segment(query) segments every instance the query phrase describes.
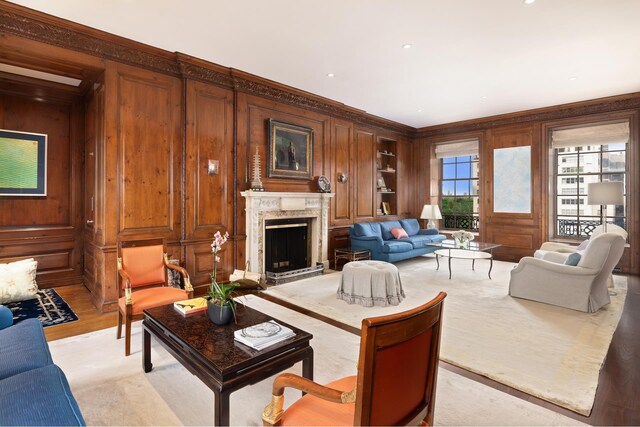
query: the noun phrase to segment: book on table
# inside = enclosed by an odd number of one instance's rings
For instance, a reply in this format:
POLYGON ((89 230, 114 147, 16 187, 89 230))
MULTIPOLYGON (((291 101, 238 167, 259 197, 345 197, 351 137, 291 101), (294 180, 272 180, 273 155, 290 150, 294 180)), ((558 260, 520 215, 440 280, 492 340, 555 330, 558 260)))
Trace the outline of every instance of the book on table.
POLYGON ((272 320, 260 324, 234 331, 234 336, 235 340, 241 343, 257 350, 261 350, 265 348, 295 336, 295 334, 291 329, 281 325, 272 320))
POLYGON ((195 298, 174 302, 174 308, 185 317, 192 315, 196 313, 201 312, 207 309, 207 299, 200 297, 199 298, 195 298))

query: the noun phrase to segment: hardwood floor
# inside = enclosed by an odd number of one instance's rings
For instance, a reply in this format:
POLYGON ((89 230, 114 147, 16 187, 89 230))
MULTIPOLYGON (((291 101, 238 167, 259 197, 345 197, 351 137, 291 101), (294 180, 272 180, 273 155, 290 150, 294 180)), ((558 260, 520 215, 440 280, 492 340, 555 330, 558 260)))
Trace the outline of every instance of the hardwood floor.
MULTIPOLYGON (((614 335, 606 358, 600 373, 599 383, 592 412, 589 417, 585 417, 497 382, 441 361, 441 367, 482 383, 496 389, 580 421, 592 425, 640 425, 640 338, 640 276, 628 276, 628 292, 620 322, 614 335)), ((91 303, 89 292, 82 286, 69 286, 56 289, 78 315, 79 320, 72 323, 46 328, 46 336, 49 341, 115 326, 117 321, 117 313, 100 314, 91 303)), ((267 299, 355 334, 360 332, 349 326, 293 305, 265 295, 259 295, 267 299)))
POLYGON ((96 309, 91 300, 90 292, 82 285, 73 285, 69 286, 56 287, 55 290, 69 305, 78 317, 77 321, 60 325, 45 328, 45 334, 48 341, 51 341, 116 326, 117 322, 117 313, 115 312, 102 314, 96 309))

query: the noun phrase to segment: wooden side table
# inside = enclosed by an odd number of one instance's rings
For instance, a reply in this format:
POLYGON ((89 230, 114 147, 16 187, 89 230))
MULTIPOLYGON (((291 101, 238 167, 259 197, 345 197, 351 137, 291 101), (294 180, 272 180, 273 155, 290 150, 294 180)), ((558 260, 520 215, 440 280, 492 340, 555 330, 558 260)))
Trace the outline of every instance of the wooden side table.
POLYGON ((353 249, 350 247, 345 248, 336 248, 334 251, 334 266, 337 272, 338 270, 338 260, 346 260, 347 262, 363 260, 371 260, 371 254, 370 250, 366 249, 363 250, 359 249, 353 249))

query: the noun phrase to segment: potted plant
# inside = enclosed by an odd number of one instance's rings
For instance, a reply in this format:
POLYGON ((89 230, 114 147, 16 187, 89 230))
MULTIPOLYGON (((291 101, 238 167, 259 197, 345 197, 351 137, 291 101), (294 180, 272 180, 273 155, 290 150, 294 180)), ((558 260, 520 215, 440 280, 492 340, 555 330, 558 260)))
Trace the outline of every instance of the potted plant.
POLYGON ((234 298, 234 290, 238 287, 239 283, 217 284, 217 274, 216 270, 217 264, 220 260, 218 253, 222 246, 227 240, 229 236, 226 232, 223 236, 219 231, 215 233, 213 243, 211 244, 213 256, 213 269, 211 277, 211 285, 208 294, 207 312, 210 320, 214 323, 220 325, 224 325, 230 322, 233 317, 235 320, 237 302, 234 298))

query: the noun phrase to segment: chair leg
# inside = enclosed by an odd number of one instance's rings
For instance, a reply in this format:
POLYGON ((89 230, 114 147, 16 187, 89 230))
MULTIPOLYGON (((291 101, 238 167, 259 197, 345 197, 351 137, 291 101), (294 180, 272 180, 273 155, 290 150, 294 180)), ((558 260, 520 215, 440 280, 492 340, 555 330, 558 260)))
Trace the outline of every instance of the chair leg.
POLYGON ((117 335, 117 339, 121 339, 122 335, 122 325, 123 321, 122 317, 122 313, 118 307, 118 316, 117 335))
POLYGON ((125 313, 125 356, 129 356, 130 355, 131 333, 131 316, 127 316, 125 313))

